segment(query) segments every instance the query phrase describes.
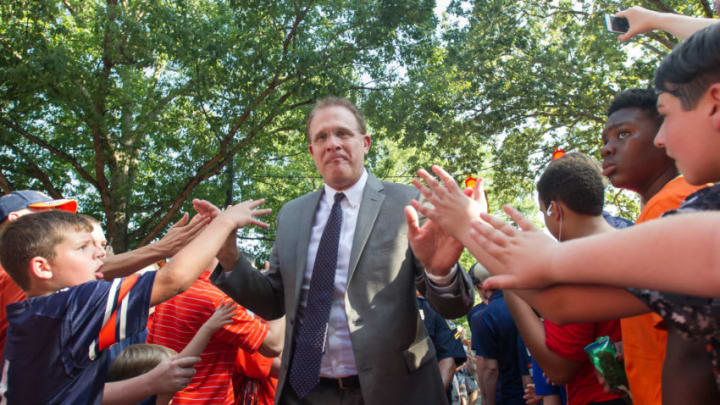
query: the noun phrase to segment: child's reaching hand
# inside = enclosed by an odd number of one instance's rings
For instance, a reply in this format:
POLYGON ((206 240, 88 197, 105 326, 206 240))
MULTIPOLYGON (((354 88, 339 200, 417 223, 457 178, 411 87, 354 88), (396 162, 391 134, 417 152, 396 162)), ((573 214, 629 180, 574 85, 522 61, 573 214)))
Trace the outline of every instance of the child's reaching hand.
POLYGON ((233 317, 237 314, 238 308, 233 302, 227 301, 218 306, 212 316, 202 325, 202 329, 211 334, 215 332, 224 326, 232 323, 233 317))
POLYGON ((262 227, 267 228, 268 224, 256 218, 256 216, 262 216, 270 213, 272 209, 257 209, 255 208, 264 203, 264 198, 259 200, 250 200, 242 202, 232 206, 228 206, 225 211, 220 212, 217 216, 224 216, 230 222, 234 224, 238 228, 250 225, 256 225, 262 227))

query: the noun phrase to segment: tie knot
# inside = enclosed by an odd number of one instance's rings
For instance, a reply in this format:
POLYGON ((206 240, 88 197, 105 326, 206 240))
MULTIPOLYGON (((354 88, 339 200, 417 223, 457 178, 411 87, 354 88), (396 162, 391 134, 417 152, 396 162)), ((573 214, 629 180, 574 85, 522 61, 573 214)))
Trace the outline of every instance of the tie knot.
POLYGON ((344 193, 339 192, 334 195, 334 200, 335 204, 337 204, 341 202, 345 197, 344 193))

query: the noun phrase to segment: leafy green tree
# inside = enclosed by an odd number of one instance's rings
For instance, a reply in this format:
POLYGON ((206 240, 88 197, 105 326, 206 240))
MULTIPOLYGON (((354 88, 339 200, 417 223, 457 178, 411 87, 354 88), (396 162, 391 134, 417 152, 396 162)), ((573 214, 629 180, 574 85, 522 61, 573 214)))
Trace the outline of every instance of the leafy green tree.
POLYGON ((27 1, 11 0, 0 5, 0 186, 5 192, 17 188, 42 188, 54 196, 77 195, 84 211, 106 219, 107 231, 117 251, 155 239, 195 196, 229 202, 228 195, 247 199, 269 194, 274 207, 318 184, 310 165, 293 161, 304 150, 303 117, 316 98, 328 94, 359 94, 370 91, 382 91, 395 73, 384 66, 411 52, 414 43, 434 30, 433 1, 295 1, 184 0, 166 1, 99 0, 27 1))

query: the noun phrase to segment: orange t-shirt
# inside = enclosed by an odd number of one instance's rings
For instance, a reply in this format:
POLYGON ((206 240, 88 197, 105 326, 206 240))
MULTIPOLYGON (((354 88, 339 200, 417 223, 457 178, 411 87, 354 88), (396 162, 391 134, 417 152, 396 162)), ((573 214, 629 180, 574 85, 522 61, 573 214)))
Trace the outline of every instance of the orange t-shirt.
MULTIPOLYGON (((661 379, 667 339, 667 332, 662 326, 662 318, 655 313, 621 319, 621 326, 625 367, 634 405, 662 404, 661 379)), ((686 197, 704 186, 693 186, 689 184, 680 176, 667 183, 663 188, 648 201, 637 220, 636 224, 659 218, 664 213, 679 207, 686 197)))
POLYGON ((239 348, 236 358, 237 373, 234 379, 236 401, 236 405, 273 405, 278 381, 277 378, 270 376, 271 367, 274 359, 266 357, 257 352, 252 353, 239 348))
POLYGON ((3 357, 8 323, 6 309, 7 305, 25 300, 26 296, 22 289, 18 286, 4 270, 0 265, 0 361, 3 357))

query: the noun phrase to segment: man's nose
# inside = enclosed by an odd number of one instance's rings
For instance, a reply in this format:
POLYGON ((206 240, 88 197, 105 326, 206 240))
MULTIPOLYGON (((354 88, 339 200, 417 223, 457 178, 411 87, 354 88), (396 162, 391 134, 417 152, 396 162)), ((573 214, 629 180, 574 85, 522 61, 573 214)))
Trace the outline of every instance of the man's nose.
POLYGON ((330 150, 334 150, 339 148, 340 146, 340 138, 335 134, 330 134, 327 139, 326 144, 326 149, 330 150))

